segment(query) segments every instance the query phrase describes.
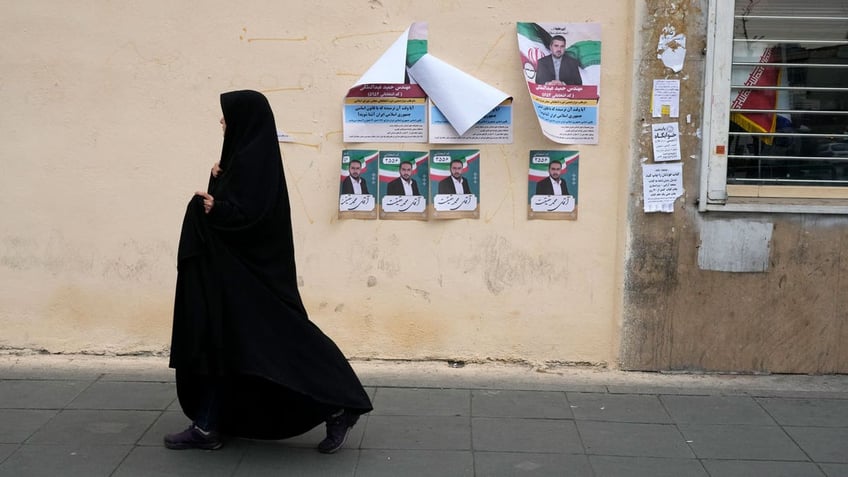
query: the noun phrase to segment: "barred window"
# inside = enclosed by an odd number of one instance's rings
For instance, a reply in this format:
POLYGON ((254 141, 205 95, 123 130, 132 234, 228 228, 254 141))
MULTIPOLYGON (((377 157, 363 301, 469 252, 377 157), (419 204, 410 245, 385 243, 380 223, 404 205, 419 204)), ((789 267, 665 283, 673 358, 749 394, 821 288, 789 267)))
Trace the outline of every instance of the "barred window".
POLYGON ((711 0, 707 57, 707 105, 705 109, 704 173, 702 177, 701 210, 749 210, 848 213, 848 0, 711 0))

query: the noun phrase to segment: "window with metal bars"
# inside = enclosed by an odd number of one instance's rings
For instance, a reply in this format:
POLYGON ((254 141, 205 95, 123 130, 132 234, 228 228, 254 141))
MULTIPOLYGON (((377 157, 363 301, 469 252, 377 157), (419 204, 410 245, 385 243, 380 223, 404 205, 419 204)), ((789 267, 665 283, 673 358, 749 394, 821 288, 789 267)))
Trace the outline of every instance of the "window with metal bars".
POLYGON ((848 0, 711 0, 706 82, 709 104, 705 108, 705 162, 702 177, 701 209, 793 211, 848 213, 848 0))

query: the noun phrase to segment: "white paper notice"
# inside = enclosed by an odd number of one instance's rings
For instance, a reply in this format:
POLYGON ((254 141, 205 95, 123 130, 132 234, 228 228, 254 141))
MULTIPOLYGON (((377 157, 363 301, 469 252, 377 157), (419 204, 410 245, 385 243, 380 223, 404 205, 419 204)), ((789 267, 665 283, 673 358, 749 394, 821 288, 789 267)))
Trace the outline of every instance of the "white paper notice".
POLYGON ((674 27, 669 25, 664 27, 658 42, 657 53, 657 57, 662 61, 664 65, 670 68, 675 72, 680 72, 683 68, 685 60, 686 50, 686 36, 683 34, 677 34, 674 27))
POLYGON ((655 162, 676 161, 681 161, 678 123, 674 122, 672 123, 664 123, 652 124, 652 137, 654 156, 655 162))
POLYGON ((674 212, 674 201, 683 194, 682 171, 682 162, 672 164, 643 164, 643 184, 644 212, 674 212))
POLYGON ((653 89, 651 107, 653 117, 669 116, 674 118, 679 117, 679 106, 680 84, 679 80, 661 80, 655 79, 653 83, 653 89))

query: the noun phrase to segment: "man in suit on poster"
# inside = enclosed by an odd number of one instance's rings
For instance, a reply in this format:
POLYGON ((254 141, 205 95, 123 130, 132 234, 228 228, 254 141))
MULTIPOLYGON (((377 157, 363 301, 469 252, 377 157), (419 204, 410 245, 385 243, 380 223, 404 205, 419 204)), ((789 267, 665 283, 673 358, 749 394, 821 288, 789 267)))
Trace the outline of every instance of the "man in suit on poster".
POLYGON ((566 183, 566 181, 561 178, 562 166, 561 162, 552 160, 549 165, 549 177, 541 180, 536 183, 536 195, 569 195, 566 183))
POLYGON ((361 161, 357 159, 352 159, 349 164, 348 170, 349 174, 342 182, 342 194, 369 194, 365 180, 360 177, 361 169, 361 161))
POLYGON ((582 85, 582 79, 579 70, 579 63, 576 59, 565 53, 566 45, 566 39, 561 35, 556 35, 552 37, 550 48, 551 54, 541 58, 537 63, 535 80, 536 84, 569 85, 582 85))
POLYGON ((450 169, 451 175, 439 182, 438 189, 438 194, 470 194, 471 192, 470 187, 466 178, 462 176, 464 165, 462 161, 458 159, 451 160, 450 169))
POLYGON ((411 178, 413 166, 411 161, 405 161, 400 164, 399 172, 400 176, 387 184, 387 195, 409 195, 416 196, 420 195, 417 183, 415 180, 411 178))

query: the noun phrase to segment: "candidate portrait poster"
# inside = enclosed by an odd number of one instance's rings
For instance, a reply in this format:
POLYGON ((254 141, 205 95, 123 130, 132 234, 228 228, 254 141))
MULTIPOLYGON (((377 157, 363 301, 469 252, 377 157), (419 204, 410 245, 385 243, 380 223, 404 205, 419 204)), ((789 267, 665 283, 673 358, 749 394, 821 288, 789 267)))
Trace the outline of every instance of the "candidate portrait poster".
POLYGON ((380 202, 379 217, 383 219, 404 220, 427 220, 428 216, 429 178, 429 153, 425 151, 381 151, 379 162, 379 188, 380 202))
POLYGON ((430 194, 432 204, 430 217, 437 219, 468 218, 479 218, 480 170, 480 150, 460 150, 438 149, 430 151, 430 194))
POLYGON ((561 144, 598 144, 601 53, 601 27, 599 23, 542 23, 520 22, 516 24, 521 65, 533 106, 543 133, 548 139, 561 144))
POLYGON ((528 219, 577 220, 579 156, 578 151, 544 150, 531 150, 529 154, 528 193, 528 219))
POLYGON ((375 150, 342 150, 339 189, 339 219, 376 219, 377 215, 378 173, 378 164, 379 152, 375 150))

